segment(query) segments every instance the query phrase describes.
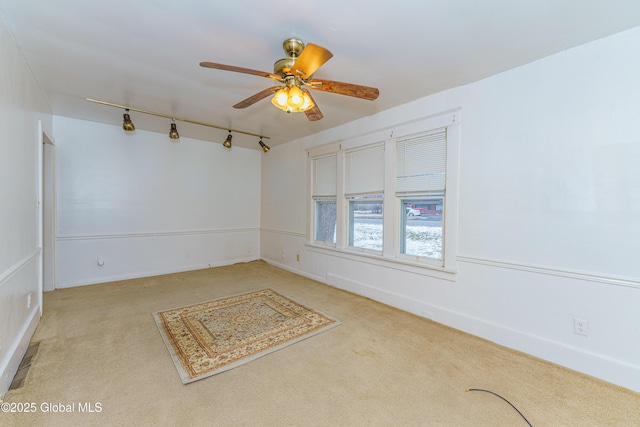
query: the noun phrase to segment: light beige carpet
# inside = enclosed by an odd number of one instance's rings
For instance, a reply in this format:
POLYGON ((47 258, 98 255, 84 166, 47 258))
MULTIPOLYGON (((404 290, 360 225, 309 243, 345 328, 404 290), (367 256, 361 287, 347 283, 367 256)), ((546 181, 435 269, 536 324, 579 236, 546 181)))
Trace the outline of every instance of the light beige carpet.
POLYGON ((232 369, 339 325, 338 321, 302 305, 270 289, 265 289, 154 313, 153 315, 162 337, 171 355, 182 382, 186 384, 198 380, 232 369))
POLYGON ((8 392, 5 401, 68 404, 80 402, 101 403, 100 413, 64 413, 0 414, 0 425, 16 426, 525 426, 519 415, 503 401, 486 393, 464 392, 468 388, 485 388, 499 393, 515 405, 536 426, 640 426, 640 394, 598 380, 506 348, 407 313, 282 270, 260 261, 204 270, 53 291, 44 295, 44 314, 33 340, 41 343, 22 388, 8 392), (150 313, 266 288, 270 288, 342 321, 341 326, 211 378, 184 385, 173 368, 172 361, 150 313))

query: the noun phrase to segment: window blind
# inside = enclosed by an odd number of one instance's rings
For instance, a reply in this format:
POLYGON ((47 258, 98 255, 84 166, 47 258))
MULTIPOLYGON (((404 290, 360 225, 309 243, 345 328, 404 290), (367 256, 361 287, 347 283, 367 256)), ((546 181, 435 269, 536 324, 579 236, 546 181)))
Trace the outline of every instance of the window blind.
POLYGON ((383 193, 384 189, 384 144, 381 143, 349 151, 345 153, 345 196, 361 194, 383 193))
POLYGON ((445 191, 446 163, 446 143, 447 139, 446 128, 438 131, 421 134, 396 139, 396 195, 412 193, 440 193, 445 191))
POLYGON ((336 154, 320 157, 313 159, 313 187, 312 192, 313 197, 331 196, 335 197, 337 185, 336 184, 337 158, 336 154))

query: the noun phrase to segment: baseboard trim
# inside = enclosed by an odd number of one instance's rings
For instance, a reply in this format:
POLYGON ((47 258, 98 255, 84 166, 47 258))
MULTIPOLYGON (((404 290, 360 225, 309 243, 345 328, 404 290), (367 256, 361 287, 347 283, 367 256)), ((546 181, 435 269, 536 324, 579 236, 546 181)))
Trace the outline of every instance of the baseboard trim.
POLYGON ((0 368, 0 396, 4 396, 8 390, 21 362, 28 348, 31 339, 39 322, 40 316, 40 307, 33 305, 29 319, 23 326, 20 332, 7 352, 7 357, 3 359, 0 368))
POLYGON ((328 272, 325 284, 373 299, 380 302, 417 315, 428 318, 436 322, 507 347, 551 362, 556 364, 629 389, 640 393, 640 365, 635 365, 549 339, 513 329, 508 327, 420 301, 387 291, 328 272))
POLYGON ((327 279, 322 277, 313 275, 301 270, 290 267, 284 264, 279 263, 275 261, 263 258, 262 261, 266 262, 266 263, 287 271, 294 273, 299 275, 322 283, 327 284, 327 279))
POLYGON ((640 366, 615 359, 610 357, 546 338, 510 328, 506 326, 429 304, 424 304, 424 312, 432 314, 434 321, 501 345, 553 363, 578 372, 627 388, 636 392, 640 392, 640 366))
POLYGON ((141 271, 122 274, 118 274, 106 276, 90 280, 80 280, 72 282, 58 282, 56 286, 57 289, 68 288, 106 283, 124 280, 134 279, 148 277, 199 270, 230 265, 238 263, 255 261, 259 259, 255 257, 249 257, 245 258, 242 258, 220 262, 216 262, 171 269, 166 269, 154 271, 141 271))
POLYGON ((327 273, 327 279, 326 283, 331 286, 375 300, 413 314, 422 315, 422 308, 424 304, 416 300, 366 284, 331 273, 327 273))

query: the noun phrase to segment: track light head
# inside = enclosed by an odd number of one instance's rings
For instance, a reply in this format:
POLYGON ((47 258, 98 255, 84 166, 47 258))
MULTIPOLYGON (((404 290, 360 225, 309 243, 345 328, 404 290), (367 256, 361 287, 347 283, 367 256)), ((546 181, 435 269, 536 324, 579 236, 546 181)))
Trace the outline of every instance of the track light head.
POLYGON ((122 126, 123 130, 128 131, 134 131, 135 127, 128 113, 130 109, 126 109, 126 113, 124 114, 123 115, 123 122, 122 126))
POLYGON ((179 134, 177 130, 177 127, 175 123, 171 123, 170 127, 169 138, 175 140, 179 139, 180 138, 179 134))
POLYGON ((223 147, 228 149, 231 148, 232 144, 232 138, 231 131, 229 131, 229 133, 226 139, 223 143, 223 147))
MULTIPOLYGON (((235 129, 231 129, 227 127, 217 126, 212 124, 191 120, 184 118, 179 118, 161 113, 149 111, 127 106, 90 98, 85 98, 86 101, 126 110, 124 111, 122 129, 128 132, 135 131, 135 127, 129 114, 130 110, 140 113, 171 119, 173 123, 177 120, 201 126, 205 126, 222 130, 227 130, 229 133, 234 132, 261 138, 268 138, 270 137, 235 129)), ((172 139, 179 139, 179 135, 175 124, 172 124, 169 136, 172 139)), ((230 134, 223 145, 226 147, 230 147, 232 137, 230 134)), ((265 152, 270 148, 268 146, 265 152)))
POLYGON ((262 139, 259 140, 259 145, 261 146, 263 151, 266 153, 270 150, 270 147, 263 143, 262 139))

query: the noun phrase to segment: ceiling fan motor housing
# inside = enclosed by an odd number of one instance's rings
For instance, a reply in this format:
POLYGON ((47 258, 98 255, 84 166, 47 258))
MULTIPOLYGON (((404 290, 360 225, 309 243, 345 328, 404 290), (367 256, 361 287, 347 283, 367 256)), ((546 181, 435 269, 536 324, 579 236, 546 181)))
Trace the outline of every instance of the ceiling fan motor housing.
POLYGON ((299 56, 305 46, 303 42, 297 39, 291 38, 283 41, 283 49, 288 57, 295 58, 299 56))
POLYGON ((305 46, 303 42, 297 39, 291 38, 283 41, 283 49, 287 56, 288 57, 280 59, 274 63, 274 73, 284 75, 289 74, 291 69, 297 58, 303 50, 305 46))
POLYGON ((274 74, 276 74, 285 75, 290 73, 292 67, 296 60, 296 58, 290 57, 288 58, 283 58, 279 60, 274 63, 274 74))

